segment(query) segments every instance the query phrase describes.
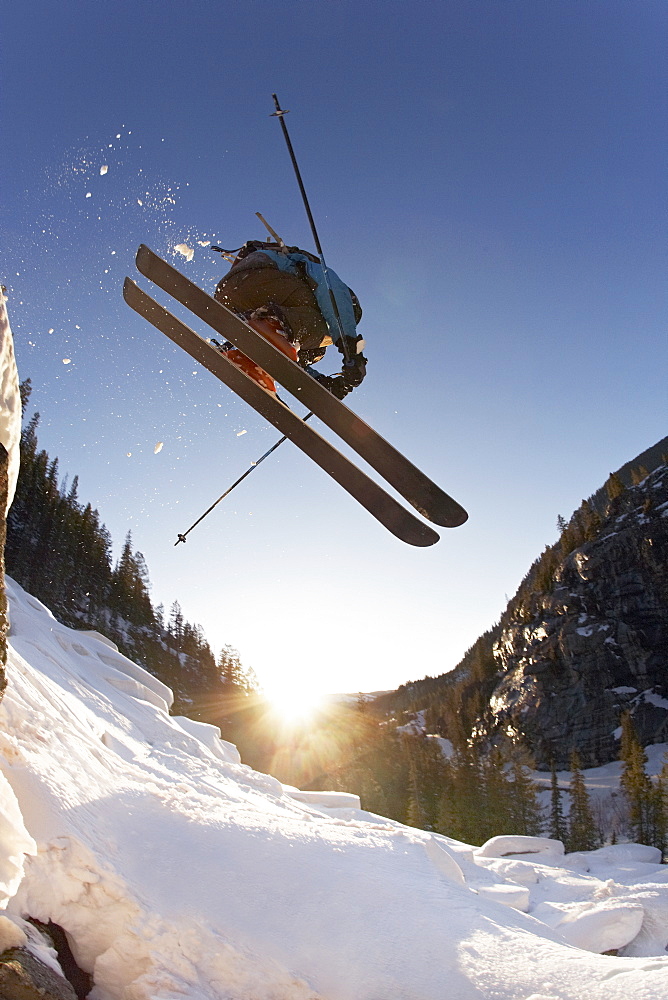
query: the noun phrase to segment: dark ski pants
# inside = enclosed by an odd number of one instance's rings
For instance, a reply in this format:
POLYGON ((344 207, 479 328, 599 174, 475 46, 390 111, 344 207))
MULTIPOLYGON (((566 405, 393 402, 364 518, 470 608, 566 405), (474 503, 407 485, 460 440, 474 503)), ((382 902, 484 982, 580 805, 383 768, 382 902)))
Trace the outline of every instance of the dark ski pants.
POLYGON ((318 307, 314 294, 306 281, 296 275, 281 271, 273 265, 234 268, 218 282, 214 297, 235 312, 245 312, 265 306, 278 306, 290 327, 293 338, 299 342, 302 349, 313 349, 331 343, 327 326, 318 307))

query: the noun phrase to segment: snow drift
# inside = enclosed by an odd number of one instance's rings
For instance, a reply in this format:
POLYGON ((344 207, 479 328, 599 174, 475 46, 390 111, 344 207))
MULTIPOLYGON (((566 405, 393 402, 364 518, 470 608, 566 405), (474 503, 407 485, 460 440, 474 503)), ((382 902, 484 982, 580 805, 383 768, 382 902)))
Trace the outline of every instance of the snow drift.
POLYGON ((0 442, 8 452, 8 495, 6 505, 6 511, 10 506, 14 496, 19 469, 19 444, 21 432, 21 405, 17 367, 15 360, 13 340, 6 307, 6 299, 3 286, 0 290, 0 442))
POLYGON ((169 717, 170 690, 95 635, 62 627, 42 604, 8 580, 11 626, 7 692, 0 706, 0 759, 1 767, 0 886, 7 908, 2 923, 20 933, 23 916, 54 921, 66 930, 79 965, 95 977, 91 1000, 295 1000, 441 999, 552 1000, 664 999, 668 992, 668 873, 652 850, 632 845, 565 857, 554 841, 501 838, 479 850, 363 812, 356 799, 297 793, 243 765, 214 728, 169 717), (618 949, 624 957, 593 953, 618 949))

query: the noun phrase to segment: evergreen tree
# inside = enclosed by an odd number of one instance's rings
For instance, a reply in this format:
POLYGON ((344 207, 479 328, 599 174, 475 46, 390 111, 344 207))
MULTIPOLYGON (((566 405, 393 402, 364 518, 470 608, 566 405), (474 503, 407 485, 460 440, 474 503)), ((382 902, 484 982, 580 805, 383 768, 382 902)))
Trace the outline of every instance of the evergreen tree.
POLYGON ((621 754, 623 766, 620 784, 628 802, 631 833, 635 842, 652 845, 654 829, 657 819, 657 797, 650 778, 646 772, 647 756, 638 739, 632 718, 629 713, 624 713, 622 720, 621 754))
POLYGON ((516 818, 513 796, 516 790, 509 773, 508 756, 501 747, 495 747, 483 757, 481 770, 482 784, 484 794, 481 813, 478 819, 479 829, 479 836, 481 844, 500 833, 521 832, 512 828, 516 818))
POLYGON ((565 842, 567 838, 567 825, 564 817, 561 794, 558 781, 555 762, 552 759, 551 766, 551 799, 549 829, 549 836, 554 839, 565 842))
POLYGON ((579 754, 574 750, 571 755, 570 765, 571 773, 570 792, 571 804, 568 823, 568 835, 566 839, 566 848, 569 852, 593 850, 600 845, 600 840, 595 824, 591 809, 589 796, 581 769, 579 754))
POLYGON ((416 738, 408 735, 403 737, 409 764, 409 796, 407 812, 407 823, 412 826, 423 829, 427 826, 427 811, 422 789, 418 777, 418 772, 413 744, 416 738))
POLYGON ((481 843, 485 840, 479 825, 483 807, 483 785, 479 756, 475 748, 466 741, 457 742, 451 757, 447 760, 444 771, 444 779, 437 817, 437 831, 468 843, 481 843))
POLYGON ((409 824, 423 829, 434 830, 438 824, 439 811, 446 770, 444 759, 439 743, 426 735, 405 735, 402 741, 408 760, 409 785, 408 820, 409 824))
POLYGON ((656 783, 652 790, 651 833, 651 839, 652 845, 659 849, 664 856, 668 845, 668 817, 667 813, 668 799, 668 781, 665 763, 661 773, 657 778, 656 783))
POLYGON ((32 392, 32 386, 31 379, 29 378, 20 383, 19 388, 22 411, 22 416, 24 416, 30 396, 32 392))
POLYGON ((613 500, 624 492, 626 488, 622 481, 616 473, 610 473, 609 477, 605 484, 605 487, 609 500, 613 500))
POLYGON ((147 566, 141 552, 132 552, 132 533, 128 531, 120 557, 112 574, 111 605, 114 610, 128 621, 139 626, 149 626, 154 624, 154 615, 148 591, 149 586, 147 566))
POLYGON ((539 789, 537 783, 532 779, 529 758, 519 747, 514 749, 510 765, 511 790, 510 788, 511 802, 510 833, 529 836, 537 836, 542 832, 543 824, 543 815, 538 796, 539 789))
POLYGON ((179 602, 175 600, 172 604, 170 610, 170 618, 168 628, 168 633, 172 638, 177 649, 180 649, 181 643, 183 638, 184 618, 179 602))

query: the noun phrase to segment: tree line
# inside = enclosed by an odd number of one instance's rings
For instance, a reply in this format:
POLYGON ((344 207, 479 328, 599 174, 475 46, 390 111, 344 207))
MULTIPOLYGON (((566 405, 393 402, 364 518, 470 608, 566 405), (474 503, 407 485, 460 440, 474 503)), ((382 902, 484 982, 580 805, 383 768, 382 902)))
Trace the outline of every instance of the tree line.
POLYGON ((293 732, 266 761, 278 779, 306 788, 342 790, 359 794, 364 809, 419 828, 440 833, 476 846, 499 834, 546 836, 563 842, 567 852, 586 851, 623 840, 647 844, 665 851, 668 827, 668 763, 656 777, 647 775, 647 757, 639 741, 630 714, 623 717, 620 753, 622 762, 619 792, 603 797, 589 795, 578 751, 571 752, 568 780, 559 777, 553 762, 549 784, 537 780, 530 755, 520 741, 509 738, 504 744, 492 747, 482 740, 457 738, 444 753, 442 740, 399 724, 400 718, 374 716, 374 707, 361 696, 356 706, 330 706, 315 723, 293 732))
MULTIPOLYGON (((59 621, 71 627, 98 630, 117 644, 121 651, 169 685, 175 693, 174 712, 213 723, 221 708, 229 712, 231 699, 243 702, 257 686, 252 671, 243 668, 236 651, 227 645, 216 657, 200 626, 187 621, 177 600, 173 602, 167 614, 162 605, 154 608, 150 595, 149 573, 143 554, 134 548, 131 532, 127 534, 118 560, 112 561, 112 539, 97 510, 80 500, 78 476, 60 481, 58 458, 51 458, 38 444, 39 413, 34 413, 22 432, 20 444, 20 471, 14 500, 8 514, 5 559, 8 575, 47 605, 59 621)), ((21 384, 21 400, 24 414, 31 394, 30 379, 21 384)))

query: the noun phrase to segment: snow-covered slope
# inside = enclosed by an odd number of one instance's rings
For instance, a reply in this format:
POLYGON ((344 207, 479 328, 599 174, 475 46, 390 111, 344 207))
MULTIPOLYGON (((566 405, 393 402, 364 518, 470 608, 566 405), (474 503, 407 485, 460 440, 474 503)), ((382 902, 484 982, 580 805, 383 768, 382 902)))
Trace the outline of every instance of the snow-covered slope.
POLYGON ((9 581, 11 628, 7 691, 0 707, 0 762, 6 782, 0 789, 0 884, 12 922, 26 915, 56 922, 68 931, 78 963, 95 976, 92 1000, 317 1000, 479 1000, 628 1000, 664 1000, 668 993, 668 875, 652 849, 626 845, 566 858, 558 842, 504 837, 478 850, 362 812, 355 799, 312 793, 298 799, 273 778, 250 771, 211 728, 168 717, 169 690, 99 638, 60 626, 44 606, 9 581), (621 948, 628 957, 594 954, 621 948))
POLYGON ((19 469, 19 444, 21 432, 21 406, 18 377, 14 353, 14 346, 7 311, 4 290, 0 287, 0 442, 8 452, 8 494, 6 508, 8 510, 14 496, 19 469))

